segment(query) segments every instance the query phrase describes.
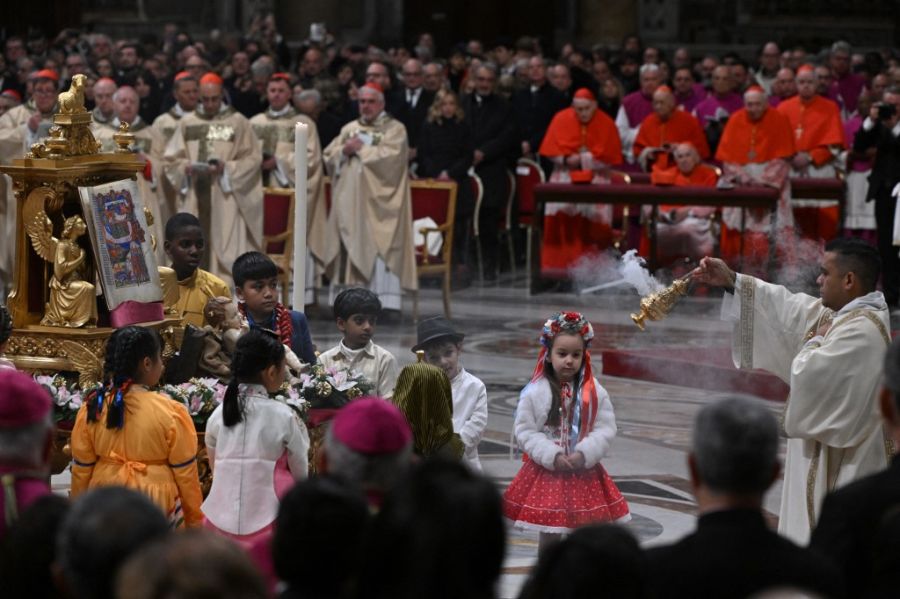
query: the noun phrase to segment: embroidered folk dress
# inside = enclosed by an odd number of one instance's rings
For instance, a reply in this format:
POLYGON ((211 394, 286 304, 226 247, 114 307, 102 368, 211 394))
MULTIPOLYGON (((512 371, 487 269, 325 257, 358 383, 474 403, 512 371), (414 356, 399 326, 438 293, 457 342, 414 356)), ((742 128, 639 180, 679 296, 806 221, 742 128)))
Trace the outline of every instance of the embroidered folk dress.
POLYGON ((142 386, 133 385, 124 396, 123 428, 106 428, 107 411, 112 399, 107 398, 96 422, 87 421, 87 403, 83 404, 78 413, 71 437, 72 465, 71 494, 73 498, 95 487, 118 485, 134 489, 146 495, 173 520, 177 519, 179 499, 186 526, 199 526, 202 520, 200 508, 202 500, 196 458, 198 447, 196 432, 190 416, 184 405, 162 394, 151 391, 142 386))
POLYGON ((523 389, 516 412, 515 431, 519 445, 527 455, 525 462, 505 493, 503 499, 504 515, 518 528, 554 533, 562 533, 593 522, 625 522, 631 519, 629 509, 623 496, 599 461, 607 452, 617 430, 612 405, 605 389, 595 380, 598 402, 593 428, 582 440, 578 441, 581 423, 591 421, 581 410, 581 402, 568 383, 561 386, 562 406, 559 427, 547 425, 552 398, 550 385, 546 378, 541 378, 523 389), (585 457, 584 469, 574 471, 556 471, 553 466, 556 455, 561 452, 570 455, 580 451, 585 457))

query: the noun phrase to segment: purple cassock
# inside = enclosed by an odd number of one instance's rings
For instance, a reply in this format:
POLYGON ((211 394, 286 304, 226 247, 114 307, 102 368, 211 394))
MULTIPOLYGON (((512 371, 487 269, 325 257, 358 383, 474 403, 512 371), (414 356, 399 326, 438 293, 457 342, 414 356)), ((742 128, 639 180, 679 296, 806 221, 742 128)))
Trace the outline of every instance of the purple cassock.
POLYGON ((724 115, 730 115, 743 107, 743 99, 741 95, 735 92, 731 92, 724 96, 720 97, 712 93, 695 107, 694 114, 704 128, 711 120, 719 120, 724 115))
POLYGON ((644 119, 653 112, 652 97, 643 95, 643 93, 639 90, 625 96, 622 101, 622 105, 628 118, 630 128, 637 128, 644 119))
POLYGON ((696 107, 707 97, 708 93, 704 87, 700 84, 694 84, 690 93, 684 95, 675 94, 677 105, 681 107, 685 112, 692 113, 696 107))
POLYGON ((828 97, 836 101, 850 114, 856 111, 859 97, 865 87, 865 79, 860 75, 853 73, 847 73, 843 78, 836 78, 830 87, 828 97))

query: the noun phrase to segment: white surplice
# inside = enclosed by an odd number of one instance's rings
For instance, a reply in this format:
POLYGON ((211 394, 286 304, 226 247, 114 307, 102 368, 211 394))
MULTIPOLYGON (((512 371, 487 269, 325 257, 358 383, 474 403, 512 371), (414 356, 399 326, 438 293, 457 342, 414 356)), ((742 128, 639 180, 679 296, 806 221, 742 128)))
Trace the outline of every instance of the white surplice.
POLYGON ((721 318, 735 323, 732 341, 732 355, 735 365, 742 369, 760 368, 771 372, 790 385, 791 391, 782 416, 784 433, 788 438, 779 526, 779 532, 801 545, 806 545, 826 493, 887 466, 888 451, 877 403, 884 353, 889 341, 889 314, 882 292, 873 292, 855 299, 836 312, 824 307, 819 299, 744 275, 738 275, 734 295, 725 293, 721 318), (832 320, 831 327, 824 336, 815 335, 819 325, 832 320))

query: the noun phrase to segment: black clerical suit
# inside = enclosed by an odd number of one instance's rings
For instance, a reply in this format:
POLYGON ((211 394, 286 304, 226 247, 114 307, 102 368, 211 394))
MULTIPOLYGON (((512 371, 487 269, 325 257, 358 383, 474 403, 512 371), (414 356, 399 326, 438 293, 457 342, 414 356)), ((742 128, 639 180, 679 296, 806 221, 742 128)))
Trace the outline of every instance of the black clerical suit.
POLYGON ((765 589, 788 587, 814 591, 825 597, 845 597, 843 579, 836 567, 826 558, 796 545, 768 528, 761 512, 753 509, 730 509, 700 515, 695 532, 673 544, 648 550, 651 573, 650 579, 657 596, 670 599, 687 598, 744 598, 765 589))
POLYGON ((810 547, 829 557, 842 568, 849 589, 853 589, 853 595, 861 597, 878 595, 872 592, 871 579, 875 553, 873 547, 878 529, 889 515, 900 511, 900 459, 896 455, 887 469, 844 486, 826 496, 818 523, 811 536, 810 547))
POLYGON ((532 152, 537 153, 547 129, 553 117, 568 106, 565 96, 557 89, 545 82, 542 86, 530 86, 516 91, 512 96, 511 101, 519 129, 520 139, 529 143, 532 152))
POLYGON ((403 88, 399 91, 399 95, 395 100, 395 108, 396 112, 391 114, 406 126, 409 148, 418 148, 421 130, 435 97, 434 92, 420 88, 416 90, 410 90, 403 88), (414 106, 411 102, 411 95, 418 92, 414 106))
POLYGON ((482 181, 485 189, 479 220, 480 237, 483 251, 485 276, 492 279, 497 260, 499 219, 506 202, 508 194, 507 170, 517 154, 516 147, 518 138, 516 122, 510 105, 505 99, 495 94, 483 96, 474 93, 463 97, 463 108, 472 146, 484 154, 482 161, 475 166, 475 171, 482 181))
POLYGON ((869 186, 867 199, 875 201, 875 212, 879 253, 882 260, 882 281, 885 298, 889 305, 896 306, 900 297, 900 259, 898 255, 899 248, 893 245, 893 224, 896 205, 896 198, 892 196, 893 189, 900 181, 900 136, 895 135, 886 125, 877 120, 869 131, 865 130, 865 125, 858 130, 853 147, 854 151, 861 154, 870 148, 877 148, 876 156, 869 179, 869 186))

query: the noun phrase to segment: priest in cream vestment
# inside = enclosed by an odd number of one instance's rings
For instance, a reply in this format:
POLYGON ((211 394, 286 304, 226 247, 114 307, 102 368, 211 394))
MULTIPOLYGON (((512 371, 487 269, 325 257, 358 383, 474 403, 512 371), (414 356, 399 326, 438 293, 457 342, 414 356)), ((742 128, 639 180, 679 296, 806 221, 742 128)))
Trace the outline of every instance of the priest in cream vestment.
POLYGON ((160 132, 141 119, 138 113, 140 99, 136 91, 131 86, 121 86, 113 95, 114 114, 107 124, 94 123, 92 127, 95 138, 101 145, 100 152, 114 152, 117 147, 113 137, 122 123, 128 123, 130 132, 136 136, 131 148, 146 164, 145 170, 137 175, 137 184, 144 206, 149 209, 153 216, 152 233, 156 241, 157 264, 164 264, 166 259, 163 247, 165 222, 173 215, 172 208, 166 202, 159 185, 162 174, 162 157, 166 142, 160 132))
POLYGON ((722 260, 706 257, 694 272, 694 280, 728 288, 722 307, 722 318, 734 322, 732 353, 735 365, 742 369, 760 368, 772 372, 791 386, 782 418, 787 447, 779 525, 779 532, 802 546, 807 544, 826 493, 885 467, 890 449, 883 432, 877 401, 884 352, 889 344, 889 313, 882 292, 875 291, 881 263, 876 250, 859 239, 835 239, 826 246, 819 277, 820 299, 730 271, 722 260))
POLYGON ((262 146, 263 161, 262 170, 266 187, 294 189, 295 183, 295 137, 296 123, 304 123, 308 128, 308 139, 306 151, 307 171, 307 258, 305 289, 305 304, 311 304, 315 301, 314 293, 318 277, 324 269, 325 263, 324 257, 315 253, 325 247, 325 236, 329 234, 336 236, 336 230, 329 232, 325 197, 324 170, 322 162, 322 150, 315 122, 296 111, 290 102, 292 95, 289 74, 275 73, 270 77, 267 87, 268 110, 251 117, 250 122, 262 146))
MULTIPOLYGON (((9 165, 15 159, 23 158, 33 144, 48 136, 56 106, 59 75, 54 71, 46 69, 37 72, 32 76, 33 88, 33 97, 23 104, 12 108, 0 116, 0 164, 9 165)), ((8 289, 12 282, 15 256, 16 222, 16 202, 12 187, 12 182, 8 175, 2 174, 0 178, 0 293, 5 296, 4 285, 8 289)))
POLYGON ((326 264, 341 283, 365 285, 377 293, 386 309, 400 310, 403 289, 414 290, 418 287, 413 244, 411 200, 407 165, 408 147, 405 126, 384 112, 384 93, 376 83, 367 83, 359 92, 360 118, 344 126, 339 134, 324 151, 324 157, 333 181, 332 208, 328 221, 335 221, 340 237, 326 236, 323 249, 312 248, 315 254, 323 256, 326 264), (346 261, 337 259, 345 254, 346 261))
POLYGON ((232 263, 239 255, 252 250, 261 250, 263 205, 263 192, 261 175, 262 149, 248 119, 222 102, 222 81, 217 75, 209 73, 201 79, 200 90, 201 103, 195 112, 183 116, 164 153, 165 175, 178 191, 176 211, 197 214, 208 241, 208 250, 204 255, 203 267, 230 284, 232 263))

